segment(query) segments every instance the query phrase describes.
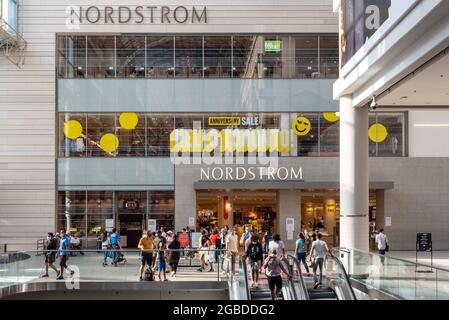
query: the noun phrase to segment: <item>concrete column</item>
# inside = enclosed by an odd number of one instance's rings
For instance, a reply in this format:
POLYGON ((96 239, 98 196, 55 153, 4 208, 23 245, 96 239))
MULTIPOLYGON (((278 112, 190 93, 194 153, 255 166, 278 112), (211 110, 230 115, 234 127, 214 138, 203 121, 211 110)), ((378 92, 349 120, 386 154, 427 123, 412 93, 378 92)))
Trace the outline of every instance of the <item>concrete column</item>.
POLYGON ((340 99, 340 186, 340 246, 352 249, 356 249, 368 251, 369 247, 369 219, 368 215, 369 205, 369 168, 368 145, 368 110, 365 108, 354 108, 352 105, 352 96, 345 96, 340 99))
POLYGON ((285 244, 287 250, 295 250, 295 242, 297 234, 299 234, 301 225, 301 205, 300 190, 280 190, 277 194, 277 220, 278 228, 277 232, 281 235, 281 239, 285 244), (287 240, 286 221, 287 218, 294 218, 294 223, 293 240, 287 240))

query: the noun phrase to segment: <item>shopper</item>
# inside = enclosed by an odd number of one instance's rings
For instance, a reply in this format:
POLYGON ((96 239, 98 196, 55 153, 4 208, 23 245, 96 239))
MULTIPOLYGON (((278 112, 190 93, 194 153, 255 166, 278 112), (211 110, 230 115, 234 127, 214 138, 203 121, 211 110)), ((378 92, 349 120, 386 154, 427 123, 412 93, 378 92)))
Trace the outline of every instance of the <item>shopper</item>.
POLYGON ((141 265, 139 269, 139 280, 143 282, 143 273, 146 266, 151 269, 152 267, 154 244, 152 234, 150 230, 147 230, 142 236, 138 244, 138 248, 141 249, 140 255, 141 265))
POLYGON ((252 281, 251 288, 258 288, 259 270, 261 269, 263 261, 263 249, 261 244, 257 235, 253 235, 246 251, 246 258, 249 259, 251 269, 251 273, 252 281))
POLYGON ((264 254, 268 254, 269 250, 269 244, 273 239, 272 235, 271 235, 270 231, 267 230, 265 233, 263 241, 263 246, 264 254))
POLYGON ((64 279, 63 274, 64 276, 64 268, 69 269, 72 276, 75 272, 67 266, 68 255, 68 251, 70 246, 70 237, 66 234, 65 230, 61 230, 60 235, 61 235, 60 246, 58 251, 56 255, 60 257, 60 271, 58 275, 57 280, 62 280, 64 279))
POLYGON ((322 285, 322 279, 323 267, 325 256, 329 251, 328 247, 325 241, 322 240, 322 234, 318 232, 317 236, 317 240, 312 243, 311 251, 309 257, 309 259, 311 262, 313 257, 313 262, 314 284, 314 289, 316 289, 322 285), (319 282, 318 280, 317 271, 318 267, 320 270, 319 282))
POLYGON ((220 242, 218 230, 215 227, 213 231, 212 230, 212 234, 210 237, 211 246, 211 250, 213 250, 213 255, 216 262, 220 261, 219 260, 219 257, 218 250, 221 248, 219 247, 221 242, 220 242))
POLYGON ((167 249, 166 242, 166 240, 163 236, 160 241, 159 241, 156 259, 157 259, 157 265, 158 275, 159 281, 162 281, 161 277, 161 273, 163 275, 164 281, 167 281, 165 272, 166 270, 165 250, 167 249))
POLYGON ((119 251, 121 249, 120 240, 120 236, 117 232, 116 228, 113 228, 112 233, 109 238, 113 251, 113 264, 116 268, 117 266, 118 260, 120 256, 119 251))
POLYGON ((385 253, 389 250, 389 246, 388 239, 384 232, 384 229, 380 229, 379 232, 380 233, 376 236, 375 241, 377 243, 379 254, 380 255, 381 263, 384 264, 385 257, 385 253))
POLYGON ((306 261, 307 259, 306 242, 305 237, 303 233, 300 233, 296 242, 296 246, 295 251, 299 264, 299 268, 302 262, 307 273, 307 275, 310 275, 309 268, 306 261))
POLYGON ((178 240, 178 235, 174 234, 172 242, 168 245, 169 253, 168 262, 171 268, 171 276, 173 279, 176 275, 176 274, 181 252, 180 253, 181 246, 179 241, 178 240))
POLYGON ((41 276, 43 277, 47 277, 49 276, 48 271, 49 267, 55 271, 58 276, 58 272, 59 273, 57 269, 54 265, 56 255, 56 251, 57 247, 56 244, 56 240, 52 232, 48 232, 47 238, 46 241, 46 249, 49 251, 46 251, 45 256, 45 274, 41 276))
POLYGON ((108 232, 106 231, 104 231, 101 239, 101 243, 103 254, 103 264, 102 262, 103 267, 108 265, 107 260, 107 258, 113 256, 111 251, 108 251, 112 248, 110 240, 108 236, 108 232))
MULTIPOLYGON (((84 253, 81 250, 81 241, 78 236, 79 235, 75 234, 71 237, 70 242, 70 248, 71 250, 75 250, 79 251, 79 252, 83 257, 84 253)), ((72 255, 74 254, 73 252, 72 255)))
MULTIPOLYGON (((200 247, 199 253, 200 263, 200 267, 197 271, 201 272, 205 269, 205 265, 208 260, 208 257, 210 253, 210 240, 207 235, 207 233, 205 229, 203 229, 202 232, 202 236, 200 237, 199 244, 199 249, 200 247)), ((213 270, 213 265, 211 265, 211 269, 213 270)))
POLYGON ((270 249, 269 255, 265 260, 263 264, 262 268, 266 270, 266 274, 269 286, 271 296, 272 300, 276 300, 277 296, 282 289, 282 285, 283 279, 282 281, 281 270, 285 274, 290 278, 291 277, 288 272, 282 264, 282 263, 278 256, 278 252, 274 249, 270 249))
POLYGON ((226 243, 226 251, 231 264, 231 270, 232 274, 235 274, 235 266, 238 253, 238 237, 236 233, 236 229, 232 227, 230 234, 227 235, 225 245, 226 243))
POLYGON ((283 260, 285 259, 285 245, 281 239, 280 235, 279 234, 275 234, 272 241, 269 244, 269 248, 268 246, 269 251, 276 250, 279 259, 283 260))
POLYGON ((248 234, 248 238, 245 240, 244 245, 244 250, 245 248, 244 252, 246 252, 248 248, 248 247, 251 243, 252 242, 252 238, 254 234, 252 231, 249 231, 248 234))

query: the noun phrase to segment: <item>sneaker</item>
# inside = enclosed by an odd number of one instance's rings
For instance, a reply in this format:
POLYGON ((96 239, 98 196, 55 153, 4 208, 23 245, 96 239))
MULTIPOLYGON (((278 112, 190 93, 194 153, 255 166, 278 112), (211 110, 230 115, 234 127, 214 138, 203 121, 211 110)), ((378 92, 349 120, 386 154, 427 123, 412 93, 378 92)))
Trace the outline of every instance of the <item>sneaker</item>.
POLYGON ((141 275, 139 278, 139 281, 143 281, 143 277, 141 275))
POLYGON ((64 277, 63 276, 59 276, 55 279, 60 280, 64 280, 64 277))
POLYGON ((207 272, 214 272, 214 269, 212 268, 207 272))
POLYGON ((173 278, 177 277, 176 276, 176 273, 174 273, 172 277, 173 278))
POLYGON ((42 278, 49 277, 49 275, 48 274, 44 274, 43 276, 42 274, 42 278))
POLYGON ((164 281, 168 281, 168 279, 164 279, 164 281))
POLYGON ((172 277, 174 277, 175 274, 173 270, 170 275, 172 277))
POLYGON ((204 269, 200 268, 196 270, 199 272, 202 272, 203 270, 204 269))
POLYGON ((317 289, 320 285, 320 283, 319 282, 315 282, 314 286, 312 287, 315 289, 317 289))

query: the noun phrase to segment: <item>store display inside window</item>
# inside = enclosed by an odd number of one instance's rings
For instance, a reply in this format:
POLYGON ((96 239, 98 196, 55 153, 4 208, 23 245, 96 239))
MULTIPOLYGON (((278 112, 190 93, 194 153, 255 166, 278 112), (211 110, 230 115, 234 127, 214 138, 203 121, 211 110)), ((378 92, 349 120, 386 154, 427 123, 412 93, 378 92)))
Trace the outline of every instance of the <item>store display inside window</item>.
POLYGON ((207 209, 203 209, 198 212, 197 219, 197 221, 199 225, 200 228, 204 228, 208 226, 212 226, 217 225, 218 221, 217 214, 212 210, 207 209))

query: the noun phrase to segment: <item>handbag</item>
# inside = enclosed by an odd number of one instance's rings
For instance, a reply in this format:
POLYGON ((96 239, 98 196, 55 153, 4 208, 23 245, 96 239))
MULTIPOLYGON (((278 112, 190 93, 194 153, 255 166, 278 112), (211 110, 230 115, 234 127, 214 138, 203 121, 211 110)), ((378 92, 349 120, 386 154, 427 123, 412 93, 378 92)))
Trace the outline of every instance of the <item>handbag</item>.
POLYGON ((389 250, 389 245, 387 244, 386 243, 385 252, 388 252, 389 250))

